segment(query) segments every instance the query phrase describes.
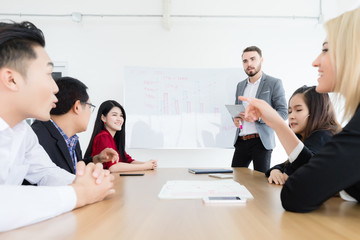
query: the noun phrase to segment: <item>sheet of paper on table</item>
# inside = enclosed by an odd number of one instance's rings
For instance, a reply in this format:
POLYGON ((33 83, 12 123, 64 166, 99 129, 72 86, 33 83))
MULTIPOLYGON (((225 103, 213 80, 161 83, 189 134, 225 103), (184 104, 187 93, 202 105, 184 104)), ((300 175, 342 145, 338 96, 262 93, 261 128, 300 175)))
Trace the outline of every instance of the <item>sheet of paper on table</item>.
POLYGON ((164 199, 196 199, 205 197, 210 196, 238 196, 249 199, 252 199, 253 197, 246 187, 231 179, 225 180, 205 181, 195 181, 183 180, 167 181, 162 188, 158 196, 159 198, 164 199))

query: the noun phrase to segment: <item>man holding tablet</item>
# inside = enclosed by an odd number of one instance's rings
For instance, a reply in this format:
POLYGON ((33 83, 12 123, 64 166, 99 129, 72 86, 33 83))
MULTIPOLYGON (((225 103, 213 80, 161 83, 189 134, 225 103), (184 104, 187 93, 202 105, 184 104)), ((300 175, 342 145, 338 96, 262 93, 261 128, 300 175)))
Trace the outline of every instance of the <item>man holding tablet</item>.
MULTIPOLYGON (((260 119, 254 122, 254 123, 244 117, 244 113, 240 113, 238 117, 233 118, 235 126, 237 127, 236 135, 234 143, 235 150, 232 162, 232 167, 248 167, 251 161, 253 161, 254 169, 261 172, 265 172, 270 167, 270 163, 272 150, 275 146, 275 138, 274 131, 260 119)), ((261 99, 269 103, 279 114, 284 120, 287 119, 287 110, 288 112, 284 91, 281 80, 267 75, 261 69, 263 60, 261 50, 254 45, 243 50, 242 60, 245 73, 248 75, 248 78, 238 83, 237 87, 235 104, 243 104, 246 109, 247 103, 238 100, 238 96, 252 97, 261 99)))

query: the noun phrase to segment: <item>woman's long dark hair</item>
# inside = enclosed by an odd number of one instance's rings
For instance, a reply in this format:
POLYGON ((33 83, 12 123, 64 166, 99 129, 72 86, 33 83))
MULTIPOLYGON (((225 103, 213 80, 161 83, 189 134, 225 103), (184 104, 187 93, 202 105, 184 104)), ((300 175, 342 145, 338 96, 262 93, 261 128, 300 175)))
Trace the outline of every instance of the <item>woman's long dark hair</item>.
POLYGON ((309 110, 309 115, 307 124, 304 131, 304 136, 299 140, 303 141, 307 138, 314 132, 318 130, 327 130, 333 135, 337 133, 342 129, 338 122, 336 118, 335 112, 329 96, 327 93, 319 93, 315 91, 316 86, 309 86, 311 87, 306 86, 301 87, 294 92, 289 101, 289 106, 291 98, 298 94, 304 95, 303 96, 305 103, 309 110))
POLYGON ((122 112, 124 120, 122 127, 120 131, 116 131, 114 138, 115 141, 120 155, 121 161, 126 162, 125 153, 125 131, 126 115, 123 107, 117 102, 113 100, 107 100, 100 105, 94 125, 93 133, 92 134, 87 150, 86 149, 85 157, 90 157, 92 152, 92 148, 95 136, 101 132, 105 127, 103 122, 101 119, 102 115, 106 116, 110 111, 113 107, 119 107, 122 112))
MULTIPOLYGON (((315 91, 316 86, 309 86, 304 85, 304 86, 297 89, 292 95, 289 100, 288 104, 290 107, 290 101, 295 95, 300 94, 303 96, 304 101, 306 105, 309 110, 309 114, 308 121, 304 130, 304 136, 299 135, 301 134, 296 134, 299 139, 303 142, 313 133, 319 130, 327 130, 333 135, 341 131, 341 127, 336 118, 335 112, 329 96, 327 93, 319 93, 315 91)), ((288 159, 285 163, 285 169, 290 163, 288 159)))

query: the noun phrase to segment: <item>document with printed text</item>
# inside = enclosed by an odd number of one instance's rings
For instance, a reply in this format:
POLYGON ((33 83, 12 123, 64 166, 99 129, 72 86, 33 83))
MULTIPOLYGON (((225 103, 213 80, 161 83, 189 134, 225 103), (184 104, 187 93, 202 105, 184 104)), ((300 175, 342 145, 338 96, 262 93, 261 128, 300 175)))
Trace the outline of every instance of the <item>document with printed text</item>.
POLYGON ((175 181, 167 181, 162 188, 158 196, 159 198, 164 199, 196 199, 203 198, 209 196, 238 196, 249 199, 252 199, 253 197, 246 187, 231 179, 222 180, 208 181, 205 180, 201 181, 195 181, 181 180, 175 181))

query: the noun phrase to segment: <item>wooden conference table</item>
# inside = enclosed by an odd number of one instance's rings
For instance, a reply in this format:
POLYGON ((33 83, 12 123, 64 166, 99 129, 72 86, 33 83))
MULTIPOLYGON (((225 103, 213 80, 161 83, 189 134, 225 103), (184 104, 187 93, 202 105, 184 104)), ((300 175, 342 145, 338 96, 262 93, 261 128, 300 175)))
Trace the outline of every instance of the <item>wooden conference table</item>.
POLYGON ((171 200, 159 199, 158 195, 163 185, 169 180, 219 180, 205 175, 196 175, 188 173, 187 169, 160 169, 153 171, 146 171, 145 176, 129 177, 120 177, 116 174, 116 194, 102 202, 87 206, 48 220, 36 224, 0 234, 0 239, 96 239, 100 240, 111 239, 197 239, 221 239, 225 240, 234 239, 360 239, 360 205, 344 201, 335 197, 325 202, 321 208, 310 213, 303 214, 287 212, 281 207, 280 196, 281 186, 270 185, 262 173, 243 168, 234 170, 234 179, 247 188, 255 198, 247 201, 246 205, 230 206, 205 206, 200 199, 188 200, 171 200))

